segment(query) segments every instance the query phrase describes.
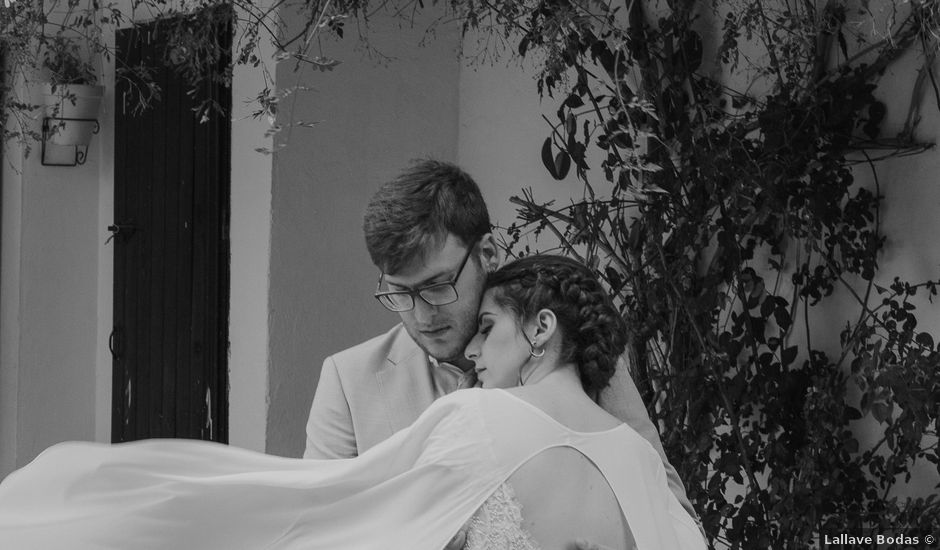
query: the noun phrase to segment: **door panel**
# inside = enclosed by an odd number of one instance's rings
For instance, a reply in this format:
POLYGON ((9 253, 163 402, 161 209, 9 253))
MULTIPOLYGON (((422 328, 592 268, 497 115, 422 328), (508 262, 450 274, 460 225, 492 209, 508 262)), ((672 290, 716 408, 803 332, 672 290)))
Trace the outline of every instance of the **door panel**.
MULTIPOLYGON (((117 32, 117 63, 130 68, 142 62, 161 68, 153 75, 161 90, 159 101, 143 112, 134 112, 135 85, 120 78, 116 89, 115 155, 114 296, 112 441, 117 442, 156 437, 181 437, 227 442, 227 346, 229 267, 228 223, 230 164, 229 155, 231 91, 220 83, 203 86, 199 95, 188 95, 186 81, 174 70, 152 62, 168 55, 168 26, 181 24, 175 19, 117 32), (209 93, 222 106, 222 112, 212 112, 207 123, 200 123, 193 107, 209 93)), ((219 41, 230 48, 229 25, 218 26, 219 41)))

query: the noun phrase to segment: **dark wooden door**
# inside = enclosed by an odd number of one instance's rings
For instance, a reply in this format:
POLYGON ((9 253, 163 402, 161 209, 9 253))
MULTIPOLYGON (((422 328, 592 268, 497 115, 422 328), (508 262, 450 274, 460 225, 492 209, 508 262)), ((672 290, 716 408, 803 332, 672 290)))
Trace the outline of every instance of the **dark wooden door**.
MULTIPOLYGON (((152 62, 180 52, 169 52, 167 22, 157 21, 146 26, 117 31, 117 66, 129 68, 144 64, 160 67, 152 76, 160 88, 160 99, 143 112, 134 112, 139 91, 131 79, 119 79, 116 89, 115 136, 114 289, 114 325, 110 343, 113 361, 112 442, 158 437, 180 437, 227 442, 227 379, 229 259, 228 223, 230 187, 230 89, 218 82, 203 86, 195 96, 187 93, 189 87, 179 71, 152 62), (201 123, 192 109, 209 96, 223 108, 201 123)), ((230 48, 230 32, 226 25, 215 25, 221 45, 230 48)))

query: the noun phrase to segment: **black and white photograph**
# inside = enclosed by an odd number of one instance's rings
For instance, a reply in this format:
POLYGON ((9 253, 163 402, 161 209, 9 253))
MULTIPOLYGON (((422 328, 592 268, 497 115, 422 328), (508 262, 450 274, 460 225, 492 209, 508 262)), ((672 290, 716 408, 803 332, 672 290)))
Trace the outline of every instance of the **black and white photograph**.
POLYGON ((0 6, 0 166, 0 550, 619 550, 940 549, 940 0, 3 0, 0 6))

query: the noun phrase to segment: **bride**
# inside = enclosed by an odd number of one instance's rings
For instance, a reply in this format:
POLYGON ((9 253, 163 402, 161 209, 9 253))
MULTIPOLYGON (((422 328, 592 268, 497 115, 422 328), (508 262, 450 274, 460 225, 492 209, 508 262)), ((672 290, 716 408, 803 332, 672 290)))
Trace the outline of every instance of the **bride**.
POLYGON ((609 548, 680 550, 706 548, 696 524, 668 488, 661 458, 644 438, 596 405, 588 396, 606 385, 625 346, 622 319, 591 272, 573 260, 554 256, 532 256, 510 263, 489 276, 479 315, 479 330, 465 352, 474 363, 483 389, 461 390, 437 400, 414 424, 356 458, 325 461, 280 458, 208 442, 156 440, 115 445, 67 443, 54 446, 0 483, 0 548, 139 549, 441 549, 458 533, 466 537, 465 549, 548 550, 570 548, 576 538, 609 548))

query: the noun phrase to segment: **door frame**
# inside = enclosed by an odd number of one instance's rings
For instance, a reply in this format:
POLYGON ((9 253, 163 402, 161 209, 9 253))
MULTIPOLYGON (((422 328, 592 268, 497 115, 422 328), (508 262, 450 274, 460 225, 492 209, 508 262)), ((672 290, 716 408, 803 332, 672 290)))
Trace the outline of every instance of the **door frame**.
MULTIPOLYGON (((273 156, 257 152, 258 148, 273 149, 273 137, 266 134, 270 127, 263 118, 252 117, 253 105, 240 99, 254 96, 267 84, 257 67, 234 66, 232 87, 231 172, 229 358, 229 445, 265 452, 268 409, 269 329, 268 319, 270 275, 273 156)), ((111 435, 112 363, 107 341, 113 324, 113 248, 106 241, 114 210, 114 112, 109 107, 100 114, 101 131, 93 145, 91 155, 99 154, 98 283, 98 304, 95 378, 95 441, 109 443, 111 435)), ((114 61, 104 67, 105 105, 114 105, 114 61)), ((262 60, 274 75, 276 67, 273 58, 262 60)))

